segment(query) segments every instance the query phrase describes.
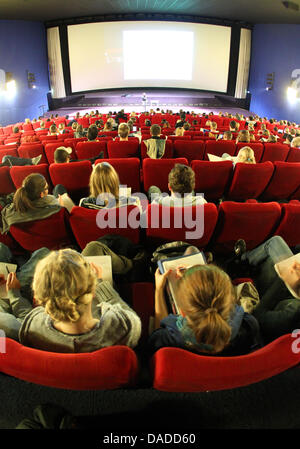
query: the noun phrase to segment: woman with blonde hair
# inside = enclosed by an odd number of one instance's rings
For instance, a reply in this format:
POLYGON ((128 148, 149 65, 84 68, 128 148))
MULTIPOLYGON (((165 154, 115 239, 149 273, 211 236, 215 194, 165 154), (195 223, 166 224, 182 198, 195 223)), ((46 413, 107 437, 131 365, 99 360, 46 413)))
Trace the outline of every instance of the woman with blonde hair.
POLYGON ((164 290, 170 271, 162 274, 157 270, 155 276, 156 285, 155 296, 155 330, 149 338, 150 351, 153 352, 165 346, 173 346, 200 353, 228 355, 232 352, 244 353, 249 351, 253 341, 244 332, 245 320, 256 321, 253 317, 244 312, 243 308, 238 305, 232 283, 229 276, 216 265, 196 265, 192 267, 178 270, 178 278, 176 292, 180 314, 168 314, 168 309, 164 296, 164 290))
POLYGON ((90 196, 86 198, 82 198, 80 201, 79 206, 95 209, 118 207, 129 204, 140 204, 137 197, 126 196, 120 195, 120 182, 118 174, 111 164, 107 162, 103 162, 94 166, 90 179, 89 185, 90 191, 90 196))
POLYGON ((185 131, 183 127, 177 127, 175 130, 175 136, 180 137, 184 136, 184 133, 185 131))
POLYGON ((248 146, 246 146, 242 148, 238 151, 236 163, 242 163, 255 164, 256 162, 254 153, 253 149, 248 146))
POLYGON ((10 326, 15 331, 19 327, 19 340, 22 344, 39 349, 53 352, 74 353, 91 352, 101 348, 113 345, 126 345, 132 347, 137 345, 141 332, 141 323, 139 318, 133 310, 123 301, 108 281, 102 281, 102 268, 89 263, 84 256, 71 249, 50 252, 37 263, 32 284, 34 297, 38 307, 32 308, 32 304, 19 294, 20 284, 15 273, 10 273, 6 286, 10 300, 14 305, 12 314, 0 313, 0 322, 6 330, 10 331, 10 326))

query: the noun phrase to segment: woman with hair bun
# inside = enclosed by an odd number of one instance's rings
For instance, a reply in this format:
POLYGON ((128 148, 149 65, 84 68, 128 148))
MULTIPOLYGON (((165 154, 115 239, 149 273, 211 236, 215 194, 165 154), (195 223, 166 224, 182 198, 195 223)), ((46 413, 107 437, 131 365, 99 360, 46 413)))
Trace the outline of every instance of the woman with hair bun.
POLYGON ((223 270, 216 266, 210 265, 196 265, 178 273, 177 297, 180 298, 178 305, 180 309, 180 315, 169 314, 164 295, 164 290, 169 272, 162 274, 157 270, 155 276, 156 283, 155 298, 155 325, 156 329, 149 338, 150 351, 153 352, 164 346, 173 346, 199 353, 229 355, 239 353, 247 353, 253 344, 248 332, 248 322, 258 329, 257 323, 254 317, 246 313, 242 307, 238 305, 231 279, 223 270))
POLYGON ((89 263, 82 255, 71 249, 50 252, 37 263, 32 284, 35 301, 38 306, 33 308, 30 302, 19 293, 20 285, 15 273, 10 274, 6 285, 10 304, 12 308, 12 313, 0 313, 0 326, 12 339, 14 334, 22 344, 39 349, 53 352, 74 353, 91 352, 101 348, 113 345, 126 345, 132 347, 137 345, 141 332, 141 323, 139 318, 133 310, 123 301, 108 281, 101 281, 101 268, 89 263))

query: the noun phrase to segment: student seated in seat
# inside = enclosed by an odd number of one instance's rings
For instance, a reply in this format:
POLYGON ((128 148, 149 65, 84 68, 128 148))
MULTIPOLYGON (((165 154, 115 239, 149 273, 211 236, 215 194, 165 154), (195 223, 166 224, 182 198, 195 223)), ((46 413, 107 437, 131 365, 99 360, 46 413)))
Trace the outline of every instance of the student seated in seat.
POLYGON ((248 130, 241 130, 238 134, 238 135, 236 139, 236 143, 242 142, 243 143, 249 143, 255 139, 253 135, 251 139, 251 136, 248 130))
POLYGON ((5 166, 19 166, 34 165, 38 165, 42 157, 42 155, 37 156, 33 158, 24 158, 15 156, 7 155, 2 158, 2 163, 0 163, 0 167, 5 166))
POLYGON ((57 126, 54 124, 52 124, 49 129, 48 135, 51 136, 56 136, 60 134, 58 131, 57 126))
POLYGON ((231 156, 227 153, 223 153, 222 158, 228 160, 232 160, 234 167, 236 163, 243 163, 254 164, 257 162, 256 161, 253 149, 248 146, 245 146, 239 150, 238 154, 236 157, 236 159, 231 156))
POLYGON ((53 251, 44 256, 36 265, 32 284, 35 301, 38 306, 34 308, 29 300, 21 296, 20 289, 21 285, 15 273, 10 273, 7 279, 6 286, 8 297, 8 304, 1 302, 0 328, 5 330, 7 336, 19 340, 22 344, 41 350, 64 353, 76 353, 91 352, 107 346, 117 345, 136 346, 141 334, 141 322, 136 313, 122 300, 109 281, 102 281, 102 268, 88 262, 82 255, 71 249, 65 249, 58 251, 53 251), (7 305, 11 310, 7 314, 7 305))
POLYGON ((93 164, 98 159, 104 158, 103 157, 104 152, 101 152, 96 156, 92 158, 80 159, 71 159, 72 148, 68 147, 61 146, 56 149, 54 153, 54 163, 66 163, 79 161, 84 160, 88 160, 93 164))
POLYGON ((163 194, 157 186, 151 186, 148 191, 148 196, 152 204, 161 204, 165 206, 172 206, 177 207, 197 205, 207 203, 202 194, 195 196, 193 193, 195 186, 195 172, 189 167, 182 164, 176 164, 169 174, 168 179, 168 187, 172 195, 163 194))
POLYGON ((1 212, 1 217, 2 221, 1 230, 2 234, 8 232, 11 225, 43 219, 48 217, 58 212, 64 204, 63 203, 63 199, 58 199, 53 195, 48 195, 48 185, 44 176, 38 173, 32 173, 23 180, 22 186, 13 194, 12 202, 4 207, 1 212))
POLYGON ((118 174, 111 164, 107 162, 103 162, 94 166, 89 183, 90 193, 90 197, 80 199, 79 207, 80 206, 91 209, 97 209, 119 207, 131 204, 135 204, 139 206, 140 202, 138 197, 127 196, 120 191, 120 182, 118 174))
POLYGON ((158 268, 155 274, 155 329, 149 338, 149 349, 151 353, 163 347, 170 346, 184 349, 205 355, 237 355, 249 352, 253 344, 252 332, 248 332, 248 321, 252 323, 253 332, 259 342, 259 329, 258 324, 254 317, 245 312, 243 308, 238 305, 230 277, 220 268, 211 264, 182 268, 177 270, 178 283, 177 290, 178 305, 180 314, 169 313, 165 295, 165 287, 170 270, 161 275, 158 268))
POLYGON ((153 124, 150 128, 150 132, 151 138, 143 141, 147 149, 147 156, 153 159, 158 159, 162 158, 165 152, 165 150, 166 140, 161 138, 161 127, 157 124, 153 124))

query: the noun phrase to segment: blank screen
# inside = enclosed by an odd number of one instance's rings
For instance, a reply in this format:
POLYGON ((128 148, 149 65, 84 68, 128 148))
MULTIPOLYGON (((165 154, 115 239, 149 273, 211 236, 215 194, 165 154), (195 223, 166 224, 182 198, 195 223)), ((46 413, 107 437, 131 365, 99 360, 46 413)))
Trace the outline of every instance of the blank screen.
POLYGON ((172 22, 135 22, 112 22, 94 23, 68 26, 69 57, 72 92, 88 91, 102 89, 130 87, 163 87, 186 88, 226 92, 227 87, 230 51, 231 28, 223 26, 172 22))

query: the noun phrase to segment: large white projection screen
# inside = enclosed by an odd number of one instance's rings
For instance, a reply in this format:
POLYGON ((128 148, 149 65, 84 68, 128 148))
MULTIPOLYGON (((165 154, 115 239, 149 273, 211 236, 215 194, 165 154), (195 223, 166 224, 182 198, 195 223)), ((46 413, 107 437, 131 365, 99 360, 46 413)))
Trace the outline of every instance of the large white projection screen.
POLYGON ((223 26, 175 22, 144 22, 124 21, 122 22, 104 22, 68 26, 68 36, 71 85, 72 92, 89 91, 103 89, 130 87, 164 87, 187 88, 223 92, 227 92, 227 87, 230 52, 231 28, 223 26))

